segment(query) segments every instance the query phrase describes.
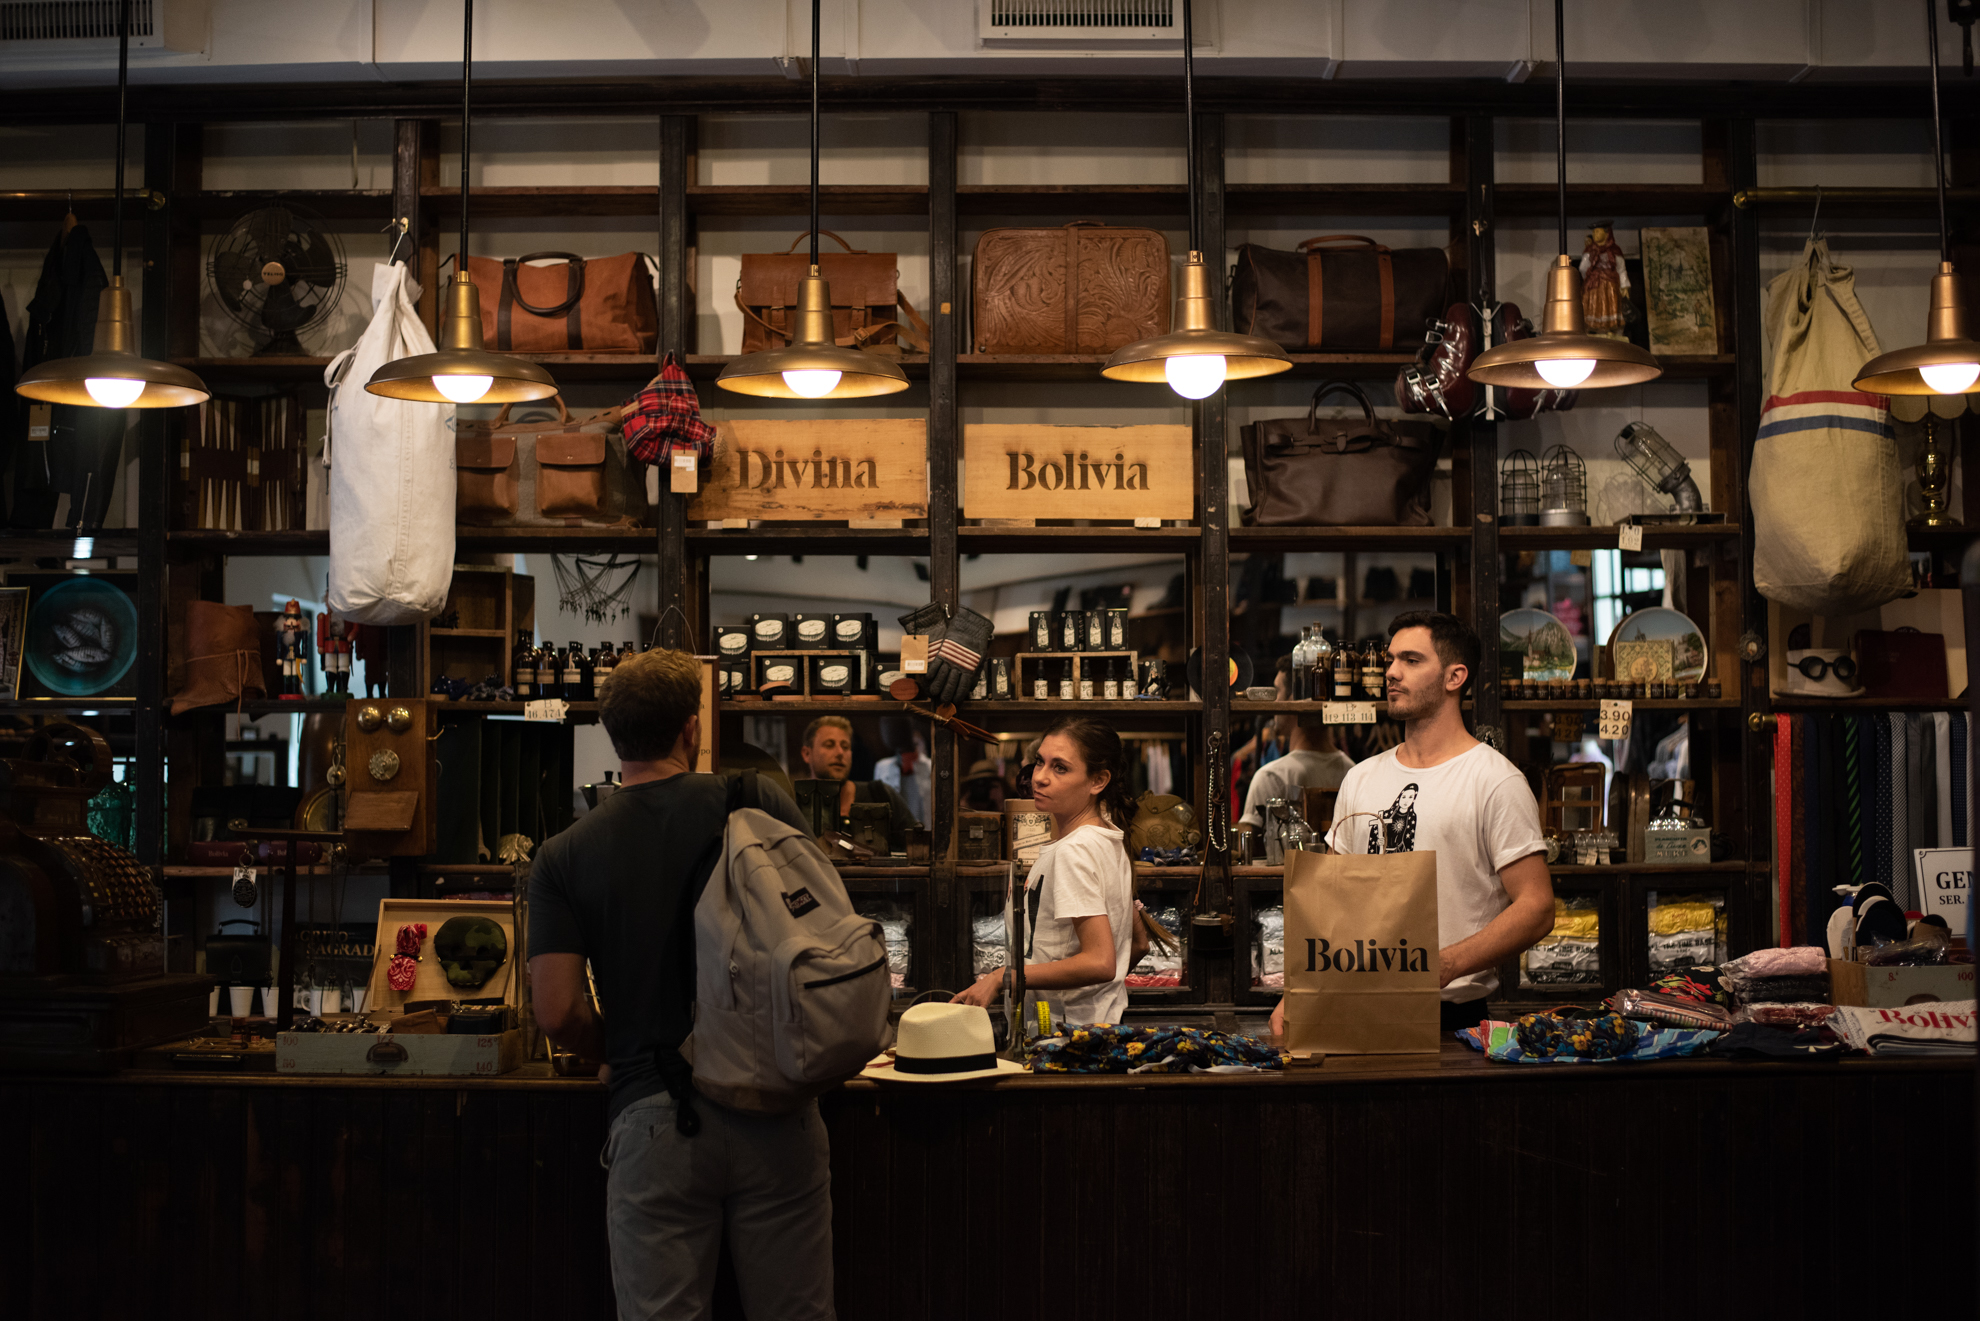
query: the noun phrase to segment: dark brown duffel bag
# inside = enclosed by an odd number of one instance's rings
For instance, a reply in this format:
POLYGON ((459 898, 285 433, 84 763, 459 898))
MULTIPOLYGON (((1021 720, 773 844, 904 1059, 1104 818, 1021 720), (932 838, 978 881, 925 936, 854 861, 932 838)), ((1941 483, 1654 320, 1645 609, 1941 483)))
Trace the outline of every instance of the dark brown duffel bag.
POLYGON ((1377 418, 1365 393, 1353 384, 1332 381, 1316 391, 1306 417, 1264 421, 1245 426, 1241 432, 1246 476, 1251 502, 1242 519, 1246 526, 1430 526, 1429 485, 1442 439, 1434 424, 1377 418), (1350 393, 1362 406, 1364 417, 1330 419, 1317 416, 1322 397, 1335 392, 1350 393))
POLYGON ((1317 352, 1413 349, 1448 302, 1449 262, 1442 248, 1392 250, 1360 235, 1330 235, 1307 240, 1291 253, 1248 244, 1240 247, 1232 282, 1233 328, 1239 333, 1267 338, 1290 350, 1317 352))
MULTIPOLYGON (((818 266, 831 291, 834 340, 840 346, 896 355, 905 347, 916 354, 929 352, 928 326, 898 288, 898 254, 854 250, 836 233, 820 230, 819 234, 840 244, 842 252, 820 251, 818 266)), ((743 254, 735 299, 744 319, 741 352, 746 354, 790 346, 800 281, 810 273, 810 258, 796 249, 810 234, 800 234, 784 254, 743 254)))
POLYGON ((1057 228, 1000 228, 984 231, 975 248, 972 263, 974 351, 985 354, 1106 355, 1130 343, 1167 333, 1170 326, 1170 253, 1165 235, 1151 229, 1076 222, 1057 228))
POLYGON ((566 252, 539 252, 512 259, 468 258, 468 272, 481 292, 482 335, 487 348, 503 352, 582 352, 650 354, 655 350, 658 322, 652 271, 644 254, 628 253, 613 257, 588 259, 566 252), (563 265, 531 266, 529 262, 560 258, 563 265))

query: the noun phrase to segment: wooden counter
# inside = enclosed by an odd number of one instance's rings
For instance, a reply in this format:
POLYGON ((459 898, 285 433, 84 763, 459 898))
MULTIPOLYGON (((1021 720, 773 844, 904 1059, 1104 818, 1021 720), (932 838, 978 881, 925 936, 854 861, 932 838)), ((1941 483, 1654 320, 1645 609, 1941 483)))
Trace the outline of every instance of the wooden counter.
MULTIPOLYGON (((1816 1263, 1841 1232, 1965 1243, 1973 1231, 1974 1065, 1966 1060, 1498 1066, 1452 1042, 1439 1057, 1348 1061, 1266 1076, 1023 1077, 953 1085, 851 1083, 822 1102, 832 1136, 841 1318, 1400 1316, 1670 1316, 1674 1307, 1722 1314, 1827 1316, 1860 1305, 1816 1263), (1041 1297, 1034 1262, 1062 1283, 1041 1297)), ((206 1321, 474 1314, 477 1320, 612 1316, 603 1220, 604 1090, 593 1081, 552 1078, 541 1067, 498 1079, 347 1079, 171 1073, 0 1081, 0 1276, 10 1318, 181 1317, 206 1321)))

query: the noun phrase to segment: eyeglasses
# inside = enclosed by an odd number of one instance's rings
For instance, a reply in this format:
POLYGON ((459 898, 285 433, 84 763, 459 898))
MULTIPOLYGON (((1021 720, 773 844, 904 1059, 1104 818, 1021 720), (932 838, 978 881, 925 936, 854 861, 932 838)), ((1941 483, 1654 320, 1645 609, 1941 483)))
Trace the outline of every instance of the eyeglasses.
POLYGON ((1796 669, 1808 679, 1819 681, 1832 672, 1839 681, 1846 683, 1853 682, 1857 672, 1856 662, 1849 656, 1840 656, 1832 661, 1816 655, 1806 655, 1794 664, 1796 669))

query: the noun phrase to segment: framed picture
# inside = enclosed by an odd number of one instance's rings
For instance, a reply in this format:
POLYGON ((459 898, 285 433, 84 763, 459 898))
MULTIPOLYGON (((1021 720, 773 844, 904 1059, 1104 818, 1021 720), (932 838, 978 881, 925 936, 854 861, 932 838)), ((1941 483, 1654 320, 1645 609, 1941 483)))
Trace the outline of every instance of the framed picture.
POLYGON ((1612 645, 1612 657, 1614 673, 1617 679, 1633 682, 1671 682, 1674 671, 1672 642, 1666 640, 1615 641, 1612 645))
POLYGON ((29 591, 24 587, 0 587, 0 698, 11 701, 20 697, 20 678, 24 648, 29 591))
POLYGON ((1701 227, 1644 229, 1640 232, 1650 350, 1660 354, 1717 354, 1720 347, 1713 296, 1709 231, 1701 227))
POLYGON ((135 573, 8 572, 6 589, 24 591, 27 600, 17 676, 17 699, 23 701, 134 700, 138 646, 138 618, 135 600, 135 573))

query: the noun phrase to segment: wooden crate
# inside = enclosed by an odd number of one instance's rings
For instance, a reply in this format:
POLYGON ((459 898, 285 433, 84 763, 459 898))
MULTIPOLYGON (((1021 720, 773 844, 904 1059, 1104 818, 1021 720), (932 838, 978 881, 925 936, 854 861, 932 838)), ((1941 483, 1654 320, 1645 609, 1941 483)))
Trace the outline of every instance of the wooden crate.
POLYGON ((814 420, 729 419, 718 422, 719 436, 708 482, 688 506, 687 519, 722 526, 748 526, 749 521, 845 522, 852 526, 900 526, 902 520, 927 517, 927 443, 925 419, 864 419, 814 420))
POLYGON ((1195 519, 1195 468, 1191 430, 1185 425, 1065 426, 1034 424, 973 424, 965 427, 961 511, 965 517, 1023 526, 1042 520, 1096 520, 1146 525, 1195 519))
POLYGON ((421 692, 430 691, 434 680, 453 677, 473 684, 494 673, 503 685, 510 683, 516 632, 535 630, 535 597, 533 576, 516 574, 507 567, 456 564, 447 600, 438 614, 442 617, 459 610, 458 627, 442 628, 420 623, 420 651, 425 669, 420 678, 421 692))

